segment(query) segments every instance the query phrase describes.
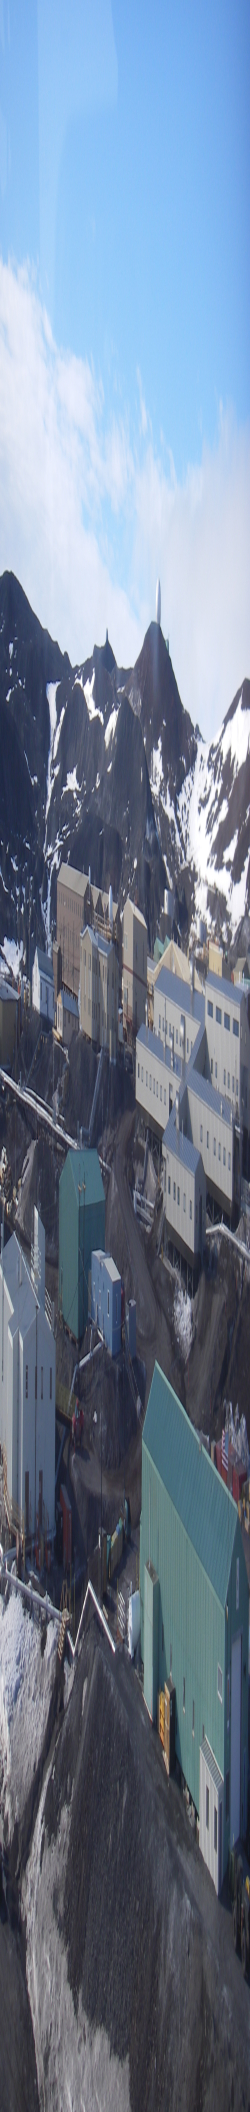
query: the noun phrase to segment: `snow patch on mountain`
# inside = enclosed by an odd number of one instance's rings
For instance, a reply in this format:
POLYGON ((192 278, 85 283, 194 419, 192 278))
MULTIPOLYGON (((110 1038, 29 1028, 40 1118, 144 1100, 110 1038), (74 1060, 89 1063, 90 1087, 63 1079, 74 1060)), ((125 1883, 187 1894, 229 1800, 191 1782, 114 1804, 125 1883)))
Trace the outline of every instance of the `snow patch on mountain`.
POLYGON ((95 688, 95 669, 94 667, 91 680, 87 679, 84 685, 84 695, 88 710, 90 721, 97 717, 103 726, 104 720, 102 711, 96 707, 94 694, 95 688))
POLYGON ((52 787, 53 755, 54 743, 56 732, 57 723, 56 702, 56 698, 58 683, 47 683, 46 692, 49 706, 50 724, 50 743, 48 759, 47 788, 45 822, 47 822, 51 796, 52 787))
POLYGON ((105 747, 108 748, 110 741, 114 736, 116 728, 119 712, 119 707, 116 708, 114 707, 110 714, 108 722, 105 731, 104 740, 105 738, 105 747))

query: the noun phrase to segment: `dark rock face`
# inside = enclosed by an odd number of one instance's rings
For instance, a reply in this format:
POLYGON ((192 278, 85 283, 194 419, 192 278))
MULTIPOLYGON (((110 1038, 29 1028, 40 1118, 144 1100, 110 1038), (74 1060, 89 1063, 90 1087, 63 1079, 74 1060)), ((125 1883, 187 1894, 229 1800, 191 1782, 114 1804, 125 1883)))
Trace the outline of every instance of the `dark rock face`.
MULTIPOLYGON (((178 931, 188 930, 195 883, 195 867, 189 827, 190 801, 202 746, 199 736, 181 702, 171 661, 159 625, 151 623, 134 670, 118 669, 109 640, 81 665, 72 670, 68 656, 40 625, 14 575, 5 572, 0 582, 0 941, 6 935, 23 942, 28 967, 36 945, 56 932, 56 877, 62 858, 91 873, 96 885, 106 888, 112 883, 113 897, 122 903, 130 889, 147 919, 149 946, 153 943, 166 883, 175 889, 178 931)), ((250 684, 246 681, 231 706, 222 730, 226 743, 213 743, 206 756, 205 825, 210 833, 213 829, 213 860, 220 872, 232 845, 232 883, 240 880, 249 848, 250 784, 250 754, 235 761, 237 710, 249 712, 250 684), (226 729, 232 721, 232 755, 226 729)), ((203 784, 198 768, 197 801, 203 800, 203 784)))

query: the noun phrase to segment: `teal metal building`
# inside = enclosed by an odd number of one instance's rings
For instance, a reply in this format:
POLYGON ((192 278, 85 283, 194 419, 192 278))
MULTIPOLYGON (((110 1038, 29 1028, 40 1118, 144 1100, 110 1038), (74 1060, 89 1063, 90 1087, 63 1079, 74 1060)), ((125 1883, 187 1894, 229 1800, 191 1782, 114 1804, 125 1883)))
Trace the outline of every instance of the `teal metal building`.
POLYGON ((165 1376, 156 1362, 142 1436, 142 1496, 140 1540, 141 1646, 144 1668, 144 1692, 151 1716, 155 1715, 155 1694, 171 1674, 176 1694, 176 1752, 200 1821, 200 1844, 218 1893, 227 1864, 229 1845, 245 1834, 247 1821, 248 1742, 248 1582, 237 1507, 165 1376))
POLYGON ((91 1260, 92 1250, 98 1247, 105 1248, 105 1198, 97 1150, 69 1150, 59 1182, 59 1306, 66 1324, 78 1344, 82 1339, 88 1319, 88 1278, 91 1271, 91 1260))

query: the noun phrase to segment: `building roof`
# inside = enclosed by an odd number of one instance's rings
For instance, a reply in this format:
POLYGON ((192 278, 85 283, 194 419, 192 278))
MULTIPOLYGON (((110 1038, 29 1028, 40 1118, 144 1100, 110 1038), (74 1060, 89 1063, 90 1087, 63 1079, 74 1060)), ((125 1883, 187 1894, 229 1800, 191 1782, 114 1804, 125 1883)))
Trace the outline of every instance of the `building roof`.
POLYGON ((177 1132, 176 1125, 176 1103, 171 1112, 163 1137, 163 1144, 164 1152, 170 1151, 173 1155, 176 1163, 176 1179, 178 1165, 183 1164, 188 1172, 189 1170, 194 1176, 201 1161, 201 1154, 198 1149, 193 1144, 189 1137, 182 1132, 181 1128, 177 1132))
POLYGON ((13 990, 13 989, 0 975, 0 1001, 12 1003, 17 1004, 19 1000, 19 994, 17 990, 13 990))
POLYGON ((53 962, 37 945, 36 951, 39 969, 40 973, 49 980, 53 982, 53 962))
MULTIPOLYGON (((95 1149, 80 1148, 76 1150, 69 1150, 65 1166, 69 1160, 77 1201, 85 1208, 96 1203, 105 1201, 103 1185, 98 1154, 95 1149)), ((63 1179, 64 1169, 60 1179, 63 1179)))
POLYGON ((170 1044, 166 1043, 166 1053, 165 1053, 162 1040, 160 1035, 142 1025, 138 1031, 136 1039, 136 1044, 147 1052, 149 1061, 151 1056, 157 1058, 165 1070, 180 1078, 181 1076, 181 1060, 174 1050, 174 1067, 171 1063, 171 1048, 170 1044))
POLYGON ((228 1127, 232 1128, 232 1114, 231 1103, 221 1091, 212 1085, 209 1080, 196 1070, 194 1064, 189 1066, 186 1075, 186 1082, 189 1097, 193 1092, 198 1100, 213 1114, 218 1116, 225 1121, 228 1127))
POLYGON ((88 875, 70 867, 69 864, 63 861, 59 870, 58 877, 58 881, 70 887, 71 891, 84 897, 87 885, 89 884, 88 879, 88 875))
POLYGON ((116 1283, 121 1281, 120 1274, 114 1261, 111 1255, 104 1250, 98 1249, 92 1251, 92 1261, 96 1258, 99 1264, 103 1264, 112 1282, 116 1283))
POLYGON ((231 979, 227 979, 209 970, 207 976, 207 983, 206 987, 212 990, 212 988, 228 1002, 229 997, 231 1001, 235 1006, 235 1003, 241 1004, 244 996, 244 986, 237 985, 231 983, 231 979))
POLYGON ((132 910, 134 915, 142 925, 145 931, 147 931, 146 921, 143 915, 140 911, 137 905, 133 902, 132 898, 128 895, 125 902, 123 912, 123 919, 127 908, 128 904, 132 910))
POLYGON ((18 1327, 22 1340, 34 1319, 37 1304, 37 1297, 34 1290, 28 1266, 15 1233, 13 1233, 3 1250, 3 1273, 9 1296, 10 1303, 9 1328, 13 1337, 18 1327))
POLYGON ((196 1433, 175 1393, 156 1361, 142 1436, 142 1446, 150 1457, 199 1560, 222 1607, 225 1608, 238 1518, 236 1505, 196 1433))
POLYGON ((72 996, 63 986, 59 994, 58 1002, 62 1001, 63 1009, 78 1018, 78 1006, 77 999, 72 996))
POLYGON ((180 1010, 192 1019, 195 1027, 199 1024, 203 1024, 205 1017, 205 1006, 203 993, 195 989, 192 991, 190 986, 183 977, 173 974, 172 970, 167 968, 163 961, 159 969, 155 983, 155 991, 173 1004, 177 1005, 180 1010))

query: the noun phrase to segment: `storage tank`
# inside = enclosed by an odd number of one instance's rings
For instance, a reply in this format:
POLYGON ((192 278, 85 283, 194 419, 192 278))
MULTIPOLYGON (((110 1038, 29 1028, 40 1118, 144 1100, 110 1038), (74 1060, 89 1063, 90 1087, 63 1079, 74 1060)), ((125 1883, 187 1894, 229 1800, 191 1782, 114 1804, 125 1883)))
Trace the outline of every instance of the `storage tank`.
POLYGON ((129 1653, 132 1659, 139 1640, 140 1632, 140 1592, 138 1590, 131 1594, 129 1601, 128 1620, 128 1643, 129 1653))

